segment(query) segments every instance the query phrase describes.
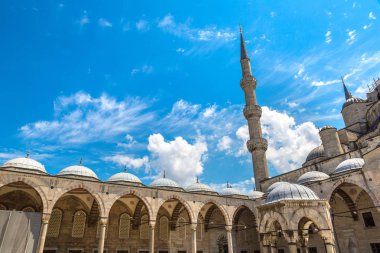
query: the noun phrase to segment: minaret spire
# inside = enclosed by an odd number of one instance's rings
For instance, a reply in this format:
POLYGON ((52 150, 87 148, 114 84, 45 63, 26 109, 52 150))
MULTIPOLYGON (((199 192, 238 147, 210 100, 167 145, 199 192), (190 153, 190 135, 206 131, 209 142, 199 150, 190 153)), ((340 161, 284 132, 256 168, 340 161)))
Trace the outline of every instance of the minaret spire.
POLYGON ((255 181, 255 188, 262 191, 261 182, 267 178, 268 178, 268 168, 266 156, 266 152, 268 145, 267 140, 263 138, 260 119, 262 112, 261 107, 258 105, 255 92, 257 83, 255 77, 253 77, 249 57, 245 45, 241 27, 240 28, 240 43, 242 75, 243 76, 240 82, 240 85, 245 94, 245 100, 246 104, 244 110, 244 115, 248 122, 249 134, 250 139, 247 142, 247 147, 252 156, 255 181))
POLYGON ((346 100, 349 100, 347 99, 352 98, 352 95, 348 90, 345 84, 344 79, 341 75, 341 78, 344 90, 346 100))

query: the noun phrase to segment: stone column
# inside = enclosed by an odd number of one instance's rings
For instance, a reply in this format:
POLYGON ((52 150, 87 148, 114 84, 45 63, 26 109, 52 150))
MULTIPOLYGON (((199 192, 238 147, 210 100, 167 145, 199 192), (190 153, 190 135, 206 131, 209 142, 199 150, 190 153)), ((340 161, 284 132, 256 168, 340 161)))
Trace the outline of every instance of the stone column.
POLYGON ((285 238, 286 238, 288 243, 289 253, 297 253, 297 243, 298 233, 290 230, 285 233, 284 234, 285 238))
POLYGON ((326 230, 324 231, 320 231, 319 234, 322 238, 324 241, 325 246, 326 250, 327 253, 336 253, 334 242, 333 235, 331 231, 326 231, 326 230))
POLYGON ((154 240, 155 232, 155 223, 157 222, 153 221, 150 221, 149 224, 149 237, 150 235, 149 242, 149 251, 150 253, 154 253, 154 244, 155 242, 154 243, 155 238, 154 240))
POLYGON ((51 214, 49 213, 44 213, 43 215, 42 213, 41 227, 40 232, 37 249, 36 253, 43 253, 46 237, 49 221, 51 214))
POLYGON ((225 227, 227 235, 228 247, 228 253, 233 253, 233 249, 232 234, 232 226, 230 226, 226 225, 225 227))
POLYGON ((192 237, 192 253, 197 253, 197 236, 196 232, 197 228, 197 224, 191 224, 192 237))
POLYGON ((101 217, 99 221, 100 229, 99 234, 98 249, 98 253, 103 253, 104 251, 104 245, 105 241, 106 229, 108 220, 109 219, 105 217, 101 217))
POLYGON ((260 233, 260 243, 261 251, 264 253, 271 253, 270 240, 270 235, 262 233, 261 235, 260 233))
POLYGON ((270 251, 271 253, 275 253, 279 252, 277 250, 277 240, 278 240, 277 236, 270 236, 272 237, 270 243, 270 251))
POLYGON ((309 240, 308 236, 303 235, 300 239, 301 249, 301 253, 306 253, 310 252, 308 250, 307 243, 308 245, 308 240, 309 240))
POLYGON ((325 240, 325 243, 326 253, 336 253, 335 248, 335 246, 332 240, 325 240))

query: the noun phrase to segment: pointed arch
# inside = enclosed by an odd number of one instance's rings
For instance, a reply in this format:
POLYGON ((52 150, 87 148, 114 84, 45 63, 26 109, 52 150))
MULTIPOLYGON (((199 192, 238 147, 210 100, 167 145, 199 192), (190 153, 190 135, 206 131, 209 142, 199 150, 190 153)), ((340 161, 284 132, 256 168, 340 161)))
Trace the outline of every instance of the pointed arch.
MULTIPOLYGON (((177 208, 179 209, 183 206, 187 212, 189 216, 191 224, 192 223, 196 223, 197 220, 194 214, 193 210, 186 200, 181 197, 177 195, 170 195, 160 199, 157 210, 156 211, 156 217, 158 214, 158 212, 165 202, 169 200, 177 200, 181 205, 177 208)), ((179 213, 178 215, 177 213, 175 217, 175 221, 177 221, 179 213)))
POLYGON ((226 225, 232 225, 230 221, 229 216, 226 210, 222 205, 218 204, 214 201, 212 200, 210 200, 206 202, 203 202, 203 204, 198 210, 197 216, 198 218, 201 214, 201 212, 202 208, 209 204, 211 204, 204 217, 205 230, 207 231, 209 222, 211 217, 212 212, 217 208, 222 214, 226 225), (213 207, 213 208, 211 211, 210 208, 213 207))

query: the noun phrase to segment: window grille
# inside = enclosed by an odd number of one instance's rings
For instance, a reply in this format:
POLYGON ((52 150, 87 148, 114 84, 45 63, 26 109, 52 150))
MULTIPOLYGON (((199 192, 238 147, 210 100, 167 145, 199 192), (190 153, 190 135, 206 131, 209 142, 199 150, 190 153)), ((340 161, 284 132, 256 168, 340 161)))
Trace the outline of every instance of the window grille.
POLYGON ((73 222, 72 233, 72 237, 77 238, 83 238, 85 229, 86 219, 86 214, 84 211, 80 210, 76 212, 75 211, 73 222))
POLYGON ((119 222, 119 238, 121 239, 125 239, 129 238, 130 224, 130 215, 126 213, 122 213, 124 214, 120 215, 119 222))
POLYGON ((52 237, 56 238, 60 235, 59 234, 62 218, 62 211, 59 209, 53 209, 49 221, 47 233, 47 237, 52 237))

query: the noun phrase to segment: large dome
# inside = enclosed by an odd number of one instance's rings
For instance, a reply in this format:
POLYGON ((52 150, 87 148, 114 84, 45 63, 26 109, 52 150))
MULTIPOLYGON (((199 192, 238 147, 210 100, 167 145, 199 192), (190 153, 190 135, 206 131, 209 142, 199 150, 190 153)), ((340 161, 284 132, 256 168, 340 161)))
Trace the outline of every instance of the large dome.
POLYGON ((284 184, 288 184, 288 182, 278 181, 280 182, 276 182, 271 185, 267 188, 267 192, 269 193, 270 192, 278 186, 284 184))
POLYGON ((260 191, 258 191, 252 190, 254 191, 250 191, 248 195, 249 198, 251 199, 255 199, 263 197, 264 193, 260 191))
POLYGON ((28 157, 21 157, 23 158, 18 158, 12 159, 4 163, 1 167, 4 168, 13 168, 17 169, 26 170, 34 172, 42 173, 46 174, 47 173, 44 166, 42 164, 35 160, 28 157))
POLYGON ((359 169, 363 167, 365 163, 364 159, 360 158, 351 158, 342 162, 336 167, 335 172, 336 173, 344 172, 345 171, 359 169))
POLYGON ((302 184, 310 182, 314 182, 324 180, 330 178, 328 177, 330 176, 325 173, 318 171, 309 171, 300 176, 297 181, 298 184, 302 184))
POLYGON ((283 200, 318 200, 319 198, 311 189, 305 186, 296 184, 286 183, 288 184, 282 184, 278 186, 269 193, 266 199, 266 203, 270 203, 283 200))
POLYGON ((142 183, 140 179, 136 176, 130 173, 125 172, 121 172, 116 174, 115 174, 110 177, 107 181, 107 182, 122 183, 127 183, 142 185, 142 183))
POLYGON ((359 98, 355 97, 351 97, 347 99, 343 105, 342 108, 343 109, 348 106, 352 104, 359 103, 365 103, 366 101, 366 100, 359 98))
POLYGON ((310 151, 306 159, 306 162, 313 160, 317 158, 324 157, 325 155, 324 149, 323 145, 321 145, 317 147, 310 151))
POLYGON ((58 173, 57 176, 72 177, 78 177, 94 179, 98 179, 97 175, 89 168, 82 165, 74 165, 65 168, 58 173))
POLYGON ((215 191, 209 186, 205 184, 200 183, 197 179, 197 182, 191 185, 186 188, 186 191, 191 192, 208 192, 215 193, 215 191))
POLYGON ((175 181, 165 177, 163 178, 158 178, 153 181, 150 185, 150 187, 159 188, 167 188, 182 189, 182 187, 178 185, 175 181))

